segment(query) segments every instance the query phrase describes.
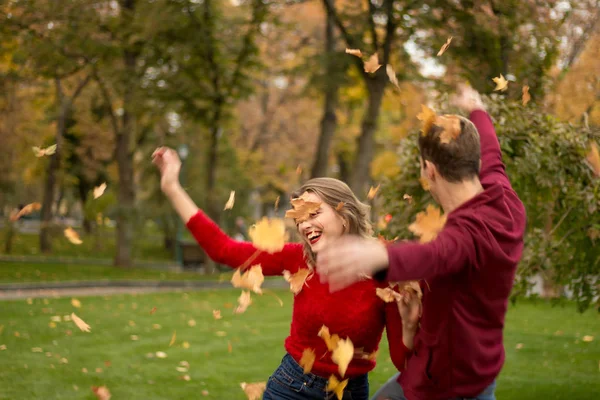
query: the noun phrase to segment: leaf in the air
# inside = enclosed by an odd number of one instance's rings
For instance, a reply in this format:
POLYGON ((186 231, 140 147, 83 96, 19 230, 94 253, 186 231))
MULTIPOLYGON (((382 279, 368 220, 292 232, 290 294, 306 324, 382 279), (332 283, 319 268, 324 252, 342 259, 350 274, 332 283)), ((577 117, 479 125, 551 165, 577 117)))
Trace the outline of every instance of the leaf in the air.
POLYGON ((249 235, 252 242, 257 249, 265 251, 269 253, 274 253, 282 250, 285 244, 286 239, 285 222, 281 219, 271 219, 264 217, 249 229, 249 235))
POLYGON ((503 76, 501 73, 499 77, 497 77, 493 78, 494 83, 496 84, 496 89, 495 87, 494 91, 503 91, 507 90, 508 82, 503 76))
POLYGON ((374 53, 368 60, 364 62, 364 71, 368 73, 373 73, 377 71, 381 66, 379 63, 378 54, 374 53))
POLYGON ((34 202, 29 204, 25 206, 17 213, 13 215, 11 215, 10 220, 14 222, 15 221, 16 221, 23 216, 30 214, 41 209, 41 203, 37 202, 34 202))
POLYGON ((385 302, 388 303, 402 300, 402 296, 391 288, 387 287, 388 288, 376 288, 376 295, 380 298, 385 302))
POLYGON ((436 119, 436 115, 434 111, 430 108, 422 104, 421 105, 422 112, 417 115, 417 119, 421 121, 421 135, 426 136, 429 132, 431 128, 434 124, 436 119))
POLYGON ((363 55, 360 49, 352 49, 346 48, 345 52, 348 54, 356 56, 360 58, 362 58, 363 55))
POLYGON ((389 79, 391 83, 399 89, 399 83, 395 72, 393 68, 390 64, 387 64, 386 67, 386 72, 389 79))
POLYGON ((92 386, 92 390, 98 400, 110 400, 111 396, 111 394, 109 390, 106 386, 102 386, 98 387, 96 386, 92 386))
POLYGON ((324 340, 329 351, 334 351, 337 347, 338 343, 340 339, 338 335, 337 334, 331 335, 329 329, 324 324, 318 333, 318 336, 322 338, 324 340))
POLYGON ((326 391, 329 392, 333 392, 336 396, 338 400, 342 400, 343 398, 344 390, 348 383, 348 379, 346 379, 341 382, 334 376, 336 375, 331 375, 330 379, 329 377, 327 388, 326 391))
POLYGON ((380 188, 380 184, 378 184, 377 187, 375 187, 371 186, 368 193, 367 197, 369 200, 373 200, 376 196, 380 188))
POLYGON ((437 54, 437 56, 440 56, 444 54, 444 53, 448 48, 449 47, 453 37, 451 36, 450 36, 445 43, 440 49, 437 54))
POLYGON ((404 200, 408 200, 406 201, 410 204, 412 204, 413 200, 412 196, 408 195, 409 194, 404 194, 403 197, 404 200))
POLYGON ((316 202, 308 201, 303 195, 297 198, 291 200, 292 209, 286 211, 285 217, 294 219, 297 224, 301 223, 309 219, 311 215, 317 211, 321 206, 322 202, 316 202))
POLYGON ((93 195, 94 199, 96 199, 103 195, 104 191, 105 192, 107 185, 106 183, 103 183, 97 187, 96 186, 93 190, 93 195))
POLYGON ((89 325, 86 323, 74 313, 72 313, 71 316, 72 321, 73 321, 80 330, 86 332, 90 332, 91 329, 89 325))
POLYGON ((245 312, 247 310, 248 306, 252 304, 252 302, 251 295, 249 291, 242 291, 242 293, 238 299, 238 307, 233 311, 237 314, 240 314, 245 312))
POLYGON ((440 142, 443 144, 447 144, 451 141, 457 139, 461 132, 461 126, 459 117, 454 115, 444 115, 436 118, 435 125, 441 126, 442 130, 440 134, 440 142))
POLYGON ((230 194, 229 198, 224 207, 224 210, 229 210, 233 208, 235 200, 235 191, 231 191, 230 194))
POLYGON ((427 178, 423 177, 419 177, 419 181, 423 189, 423 190, 428 191, 431 189, 430 186, 429 180, 427 178))
POLYGON ((243 382, 239 384, 245 393, 248 399, 249 400, 258 400, 262 399, 262 395, 266 388, 266 382, 249 383, 243 382))
POLYGON ((54 144, 44 149, 37 147, 32 147, 32 149, 37 157, 49 156, 50 155, 55 154, 57 146, 58 145, 54 144))
POLYGON ((247 270, 241 275, 239 267, 233 275, 231 281, 232 285, 237 288, 242 288, 251 290, 256 293, 262 294, 261 286, 264 281, 264 276, 262 272, 262 269, 260 264, 253 266, 247 270))
POLYGON ((440 209, 430 204, 427 207, 425 212, 419 212, 416 217, 415 221, 407 229, 420 238, 420 243, 426 243, 435 239, 440 231, 442 230, 446 221, 446 216, 441 213, 440 209))
POLYGON ((308 374, 312 369, 316 356, 313 348, 306 348, 303 352, 301 359, 299 363, 302 368, 303 366, 304 374, 308 374))
POLYGON ((595 175, 600 177, 600 153, 597 145, 595 142, 591 142, 590 149, 586 157, 587 160, 592 170, 595 175))
POLYGON ((307 279, 311 276, 312 272, 309 268, 301 268, 296 273, 292 274, 286 270, 283 271, 283 276, 286 281, 290 284, 290 289, 294 294, 298 294, 302 289, 307 279))
POLYGON ((222 319, 221 312, 220 310, 213 310, 213 316, 215 320, 217 320, 222 319))
POLYGON ((64 230, 64 234, 67 239, 72 243, 78 245, 82 244, 83 243, 78 234, 75 230, 70 227, 69 227, 64 230))
POLYGON ((78 299, 74 298, 72 298, 71 301, 72 306, 77 308, 81 308, 81 303, 78 299))
POLYGON ((522 105, 524 106, 528 105, 527 104, 531 99, 531 97, 529 93, 529 86, 526 85, 522 87, 522 105))
POLYGON ((170 341, 169 346, 170 348, 176 341, 176 331, 174 331, 172 337, 170 341))

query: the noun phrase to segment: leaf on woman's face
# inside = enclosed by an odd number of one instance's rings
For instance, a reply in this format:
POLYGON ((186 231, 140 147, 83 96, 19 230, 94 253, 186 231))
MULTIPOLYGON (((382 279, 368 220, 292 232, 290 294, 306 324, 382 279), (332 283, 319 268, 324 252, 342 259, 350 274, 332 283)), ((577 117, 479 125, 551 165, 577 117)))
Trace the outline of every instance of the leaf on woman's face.
POLYGON ((309 219, 311 215, 317 211, 321 206, 322 202, 316 202, 308 201, 303 195, 298 198, 292 199, 291 202, 293 209, 286 211, 285 217, 294 219, 297 224, 301 223, 309 219))

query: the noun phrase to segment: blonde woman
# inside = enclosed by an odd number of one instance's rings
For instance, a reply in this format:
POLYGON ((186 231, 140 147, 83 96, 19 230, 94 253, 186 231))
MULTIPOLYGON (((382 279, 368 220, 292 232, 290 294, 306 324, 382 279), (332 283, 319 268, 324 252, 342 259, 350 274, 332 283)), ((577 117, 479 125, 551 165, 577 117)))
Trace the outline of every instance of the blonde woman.
MULTIPOLYGON (((338 379, 349 379, 342 398, 356 400, 369 398, 368 374, 375 366, 375 360, 364 355, 373 354, 377 349, 385 326, 387 331, 392 359, 398 369, 402 369, 416 329, 418 302, 414 301, 402 303, 384 303, 376 294, 377 284, 372 280, 361 281, 339 292, 331 293, 327 284, 323 284, 315 272, 294 299, 290 334, 285 341, 286 354, 283 358, 281 364, 269 379, 263 399, 325 399, 328 379, 334 374, 338 379), (325 342, 318 334, 323 325, 343 339, 348 338, 361 353, 351 361, 343 377, 339 375, 338 366, 332 359, 325 342), (317 357, 310 373, 305 374, 299 364, 304 349, 313 348, 317 357), (406 318, 403 325, 400 314, 406 318)), ((282 275, 285 270, 293 274, 308 267, 313 272, 313 266, 320 249, 333 242, 342 235, 349 234, 371 237, 371 226, 368 215, 368 206, 360 202, 345 183, 331 178, 315 178, 305 183, 293 197, 302 197, 308 201, 320 203, 320 207, 305 220, 296 224, 303 243, 287 243, 282 250, 273 254, 261 252, 253 262, 260 265, 264 275, 282 275)), ((162 147, 153 153, 153 163, 157 165, 161 174, 161 188, 199 244, 213 261, 235 268, 245 263, 257 250, 252 243, 236 241, 229 237, 197 207, 179 183, 180 160, 174 150, 162 147)))

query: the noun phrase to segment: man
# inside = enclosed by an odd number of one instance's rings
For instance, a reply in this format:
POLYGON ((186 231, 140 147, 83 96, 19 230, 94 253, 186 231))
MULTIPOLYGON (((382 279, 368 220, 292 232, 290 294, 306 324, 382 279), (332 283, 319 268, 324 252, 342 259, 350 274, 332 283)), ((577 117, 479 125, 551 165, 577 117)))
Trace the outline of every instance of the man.
POLYGON ((468 88, 464 88, 455 103, 470 114, 470 121, 458 116, 437 117, 419 138, 422 177, 428 180, 433 198, 441 205, 447 217, 446 223, 435 239, 428 243, 404 242, 386 246, 379 242, 352 237, 342 238, 320 253, 317 262, 317 270, 322 279, 329 282, 331 290, 340 290, 367 275, 390 281, 422 279, 426 281, 421 324, 415 338, 414 350, 399 380, 403 392, 396 398, 412 400, 441 400, 467 398, 494 399, 495 380, 504 363, 503 329, 508 300, 517 266, 522 254, 526 219, 524 207, 511 186, 501 159, 501 152, 491 119, 485 111, 478 93, 468 88), (442 135, 445 129, 452 131, 455 126, 457 135, 442 135))

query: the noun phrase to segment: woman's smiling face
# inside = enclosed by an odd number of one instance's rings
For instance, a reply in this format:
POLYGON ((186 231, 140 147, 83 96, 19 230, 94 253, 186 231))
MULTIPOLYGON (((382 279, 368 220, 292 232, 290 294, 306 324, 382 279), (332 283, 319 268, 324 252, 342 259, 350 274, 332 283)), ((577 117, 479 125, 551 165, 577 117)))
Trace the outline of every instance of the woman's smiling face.
POLYGON ((320 203, 320 208, 313 213, 312 212, 307 220, 302 222, 297 225, 298 230, 303 239, 308 243, 313 253, 317 253, 333 240, 346 232, 346 222, 333 208, 324 202, 315 194, 311 192, 306 192, 301 196, 305 201, 320 203))

